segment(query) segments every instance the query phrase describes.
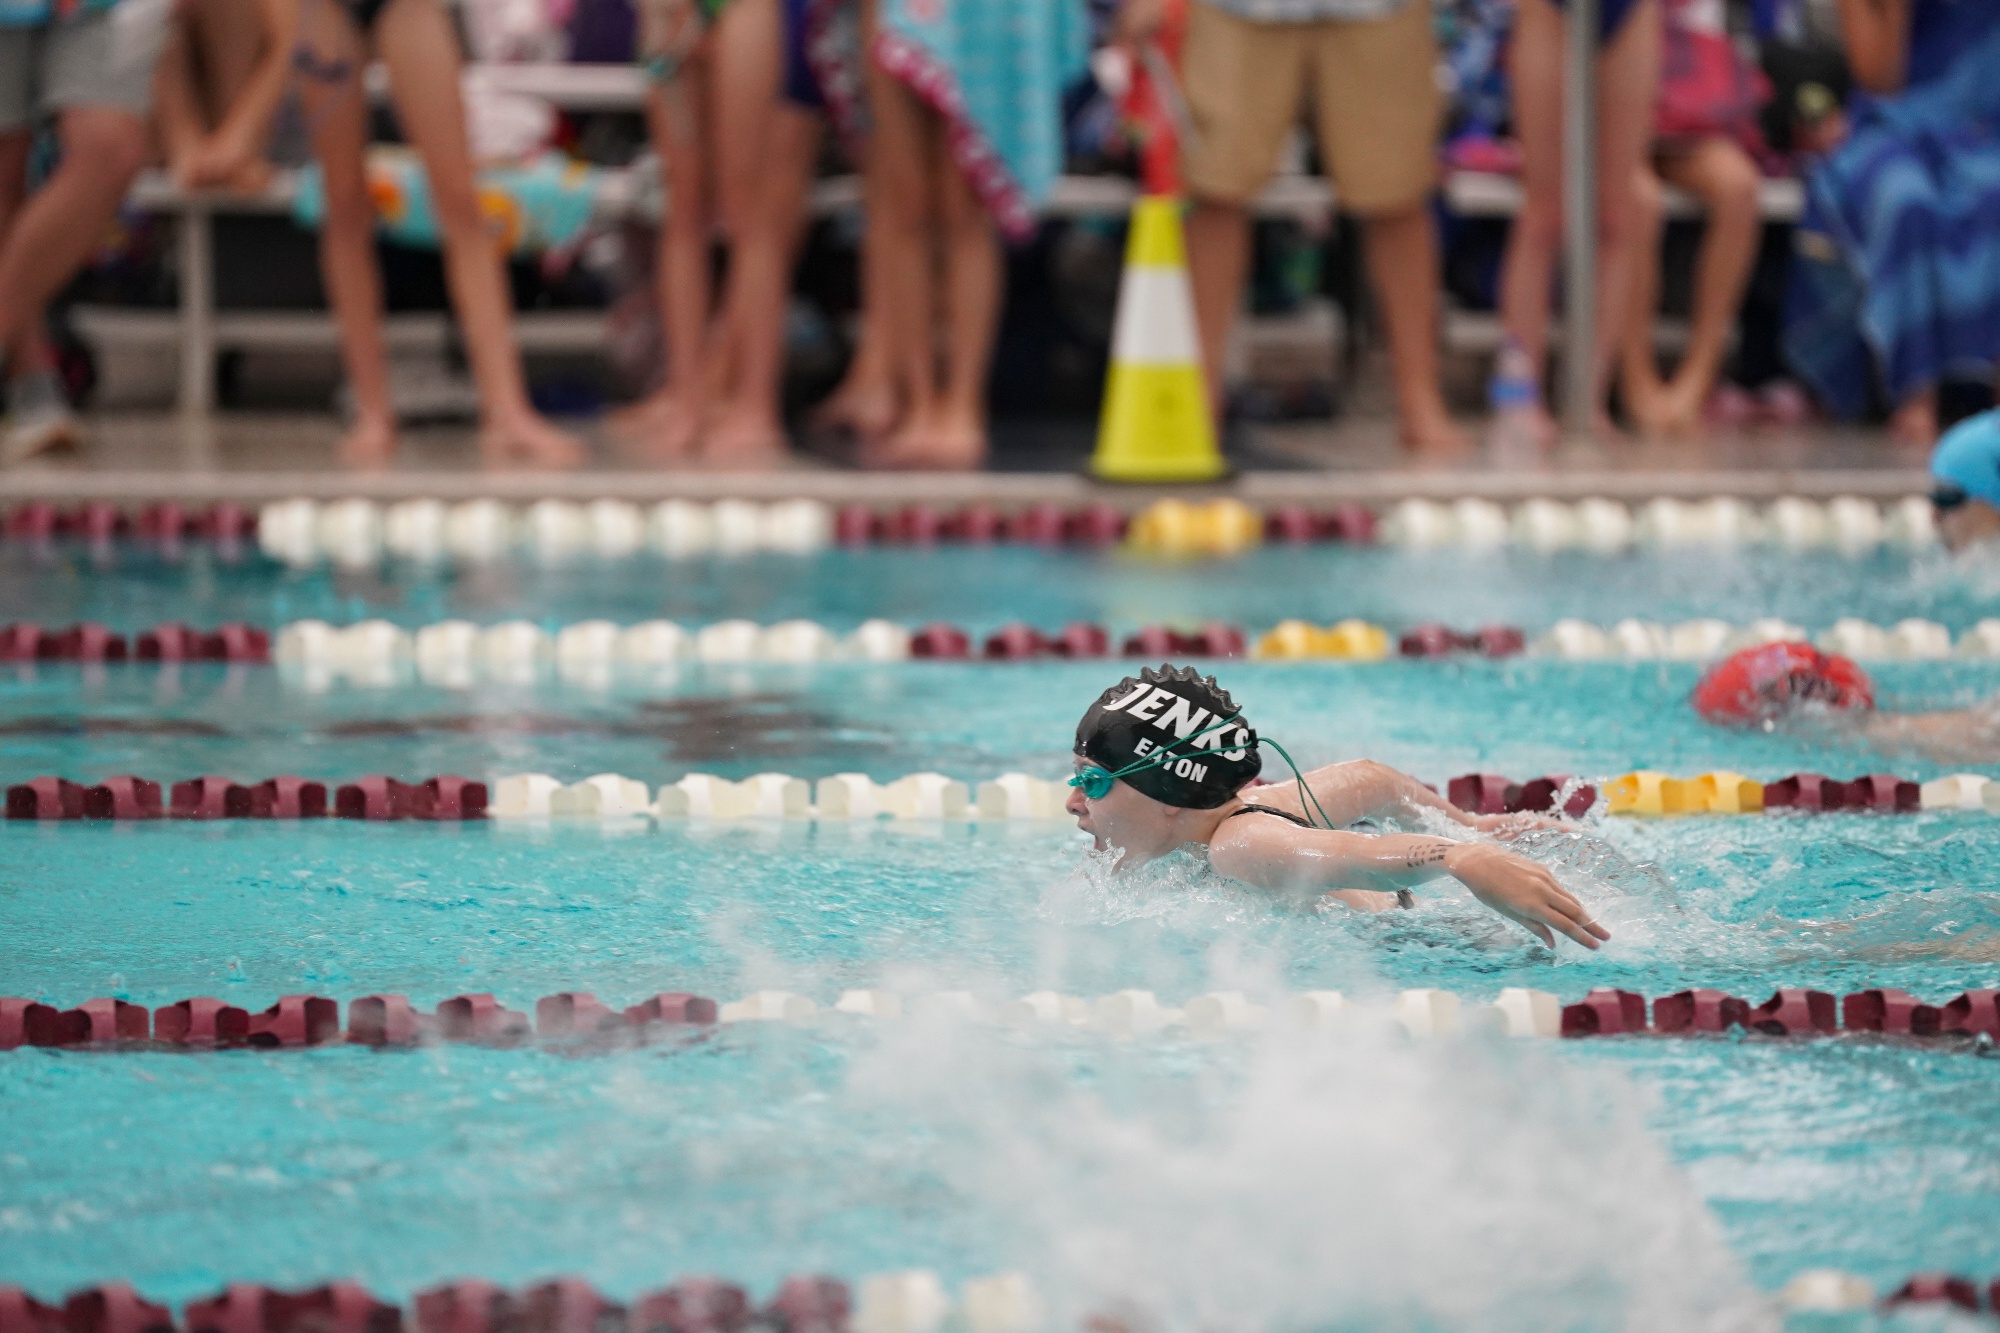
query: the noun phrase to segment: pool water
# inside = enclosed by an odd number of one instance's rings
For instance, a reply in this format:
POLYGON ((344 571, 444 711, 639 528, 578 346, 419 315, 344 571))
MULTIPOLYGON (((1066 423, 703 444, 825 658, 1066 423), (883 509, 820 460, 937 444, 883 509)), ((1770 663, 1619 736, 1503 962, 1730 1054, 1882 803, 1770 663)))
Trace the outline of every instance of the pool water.
MULTIPOLYGON (((1961 1044, 1753 1038, 1394 1042, 1369 1028, 1341 1039, 1029 1036, 937 1019, 886 1024, 833 1015, 812 1028, 735 1027, 699 1040, 604 1052, 547 1047, 170 1054, 0 1052, 0 1276, 46 1296, 115 1276, 176 1302, 240 1279, 294 1286, 349 1275, 393 1296, 468 1274, 514 1284, 574 1272, 621 1298, 697 1270, 767 1289, 789 1271, 1029 1271, 1058 1316, 1129 1306, 1172 1328, 1754 1328, 1775 1323, 1763 1296, 1806 1267, 1834 1264, 1890 1286, 1918 1268, 2000 1273, 2000 1059, 1961 1044)), ((1604 951, 1544 950, 1442 882, 1412 912, 1370 917, 1276 906, 1182 861, 1110 878, 1065 824, 685 825, 627 828, 235 823, 0 827, 0 992, 70 1003, 109 993, 154 1006, 201 993, 260 1008, 283 993, 448 995, 490 989, 517 1008, 569 988, 621 1005, 669 988, 728 998, 765 986, 832 1001, 847 986, 966 990, 993 1002, 1045 987, 1083 995, 1143 986, 1170 1002, 1225 987, 1268 1001, 1304 988, 1382 999, 1403 986, 1443 986, 1478 1002, 1511 985, 1576 996, 1596 984, 1660 994, 1703 984, 1759 1000, 1777 985, 1902 987, 1931 1000, 2000 981, 2000 820, 1933 814, 1597 822, 1533 844, 1615 932, 1604 951)), ((0 617, 112 623, 389 619, 780 618, 1008 621, 1336 618, 1546 625, 1556 618, 1932 617, 1960 630, 1993 610, 2000 577, 1938 558, 1639 555, 1613 560, 1312 548, 1200 568, 1024 549, 836 552, 820 558, 338 576, 243 563, 0 551, 0 617)), ((312 776, 620 772, 658 786, 687 772, 1062 773, 1076 716, 1120 664, 694 667, 643 685, 304 690, 269 668, 36 667, 0 673, 3 775, 312 776)), ((1369 755, 1436 782, 1465 771, 1607 775, 1630 769, 1943 773, 1921 756, 1879 756, 1835 729, 1718 732, 1685 708, 1695 667, 1517 661, 1217 665, 1254 722, 1308 764, 1369 755)), ((1936 707, 2000 692, 2000 665, 1949 661, 1878 669, 1889 702, 1936 707)))

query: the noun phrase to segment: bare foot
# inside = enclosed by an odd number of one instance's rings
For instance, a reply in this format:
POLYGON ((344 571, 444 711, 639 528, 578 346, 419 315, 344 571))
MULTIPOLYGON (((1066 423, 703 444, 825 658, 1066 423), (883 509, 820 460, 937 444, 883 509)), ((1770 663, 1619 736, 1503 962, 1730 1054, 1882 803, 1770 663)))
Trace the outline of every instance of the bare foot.
POLYGON ((850 431, 863 442, 878 441, 888 436, 899 425, 896 397, 887 384, 846 381, 810 415, 810 423, 814 430, 829 432, 850 431))
POLYGON ((1683 433, 1685 428, 1676 420, 1676 407, 1665 387, 1637 388, 1628 385, 1624 390, 1625 408, 1642 437, 1649 439, 1665 439, 1683 433))
POLYGON ((498 469, 523 468, 541 470, 570 469, 582 463, 587 455, 583 446, 570 435, 558 429, 532 410, 525 410, 509 419, 489 421, 481 430, 479 442, 482 457, 488 467, 498 469))
POLYGON ((1899 444, 1928 447, 1935 444, 1938 434, 1935 394, 1927 390, 1914 395, 1895 410, 1889 418, 1888 427, 1891 438, 1899 444))
POLYGON ((1547 409, 1539 404, 1496 409, 1491 418, 1487 434, 1489 445, 1499 452, 1517 452, 1524 449, 1544 450, 1552 447, 1559 441, 1561 432, 1556 422, 1547 409))
POLYGON ((336 445, 336 456, 343 466, 358 470, 381 470, 394 464, 398 446, 394 418, 360 418, 336 445))
POLYGON ((738 470, 766 470, 781 462, 789 450, 789 442, 780 424, 767 413, 735 409, 721 415, 700 439, 700 455, 704 464, 738 470))
POLYGON ((1419 453, 1446 455, 1464 454, 1471 445, 1470 436, 1457 425, 1440 402, 1433 402, 1401 412, 1399 420, 1399 440, 1406 448, 1419 453))
POLYGON ((685 455, 693 449, 700 433, 703 409, 699 402, 691 401, 682 393, 662 391, 609 415, 605 428, 615 439, 642 446, 647 455, 657 461, 685 455))
POLYGON ((1706 386, 1678 376, 1666 389, 1661 398, 1661 423, 1665 434, 1675 437, 1684 437, 1700 434, 1703 424, 1703 408, 1707 395, 1706 386))
POLYGON ((875 445, 864 447, 859 460, 864 468, 882 470, 939 470, 960 471, 975 470, 982 466, 987 454, 988 442, 984 426, 977 423, 940 421, 932 424, 909 423, 875 445))

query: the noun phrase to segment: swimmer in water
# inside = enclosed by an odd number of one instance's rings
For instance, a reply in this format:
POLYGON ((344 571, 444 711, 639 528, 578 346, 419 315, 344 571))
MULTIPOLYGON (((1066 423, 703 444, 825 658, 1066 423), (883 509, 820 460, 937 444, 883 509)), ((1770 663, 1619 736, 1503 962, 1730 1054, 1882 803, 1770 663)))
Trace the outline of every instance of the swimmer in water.
POLYGON ((2000 541, 2000 407, 1959 422, 1941 438, 1932 456, 1933 503, 1941 537, 1948 550, 1955 554, 1982 544, 2000 541))
POLYGON ((1876 709, 1873 682, 1853 660, 1798 642, 1778 642, 1742 649, 1706 671, 1690 699, 1694 707, 1708 721, 1724 726, 1772 729, 1782 722, 1794 731, 1820 726, 1841 737, 1857 738, 1883 753, 1914 753, 1944 764, 2000 764, 2000 695, 1966 708, 1913 713, 1876 709))
MULTIPOLYGON (((1873 683, 1852 660, 1799 643, 1763 644, 1734 654, 1707 672, 1691 697, 1695 708, 1707 719, 1722 725, 1771 727, 1780 721, 1818 721, 1886 753, 1914 753, 1943 764, 2000 764, 2000 694, 1965 708, 1915 713, 1876 709, 1873 683)), ((2000 408, 1958 422, 1940 441, 1932 457, 1933 503, 1942 542, 1955 555, 2000 542, 2000 408)))
POLYGON ((1545 867, 1490 843, 1428 835, 1357 832, 1347 827, 1370 819, 1419 819, 1428 811, 1474 831, 1506 835, 1549 823, 1534 816, 1475 816, 1460 810, 1408 776, 1370 760, 1329 765, 1299 776, 1296 786, 1250 786, 1261 770, 1260 740, 1225 690, 1193 669, 1163 666, 1120 681, 1093 703, 1077 727, 1075 772, 1066 809, 1101 850, 1118 851, 1118 869, 1134 868, 1183 848, 1201 849, 1219 874, 1276 893, 1331 899, 1361 911, 1411 905, 1410 887, 1446 875, 1458 880, 1487 908, 1521 925, 1553 948, 1555 932, 1594 950, 1610 935, 1545 867))

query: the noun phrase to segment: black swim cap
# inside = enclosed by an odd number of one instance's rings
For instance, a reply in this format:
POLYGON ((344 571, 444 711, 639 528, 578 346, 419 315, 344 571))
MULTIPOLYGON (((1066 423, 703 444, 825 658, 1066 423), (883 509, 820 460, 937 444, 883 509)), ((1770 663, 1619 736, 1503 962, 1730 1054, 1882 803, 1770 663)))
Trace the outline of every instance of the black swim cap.
POLYGON ((1193 667, 1163 666, 1146 669, 1105 691, 1086 713, 1076 729, 1076 752, 1114 773, 1169 746, 1182 757, 1140 769, 1120 779, 1151 798, 1178 808, 1213 809, 1229 799, 1262 770, 1256 734, 1240 717, 1232 699, 1212 677, 1199 676, 1193 667), (1237 721, 1220 729, 1207 730, 1235 716, 1237 721))

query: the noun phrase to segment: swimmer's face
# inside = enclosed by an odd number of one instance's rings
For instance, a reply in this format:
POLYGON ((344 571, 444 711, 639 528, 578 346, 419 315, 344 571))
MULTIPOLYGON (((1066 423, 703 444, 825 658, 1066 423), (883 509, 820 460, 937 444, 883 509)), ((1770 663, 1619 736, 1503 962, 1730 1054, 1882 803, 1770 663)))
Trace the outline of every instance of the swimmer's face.
MULTIPOLYGON (((1076 820, 1079 828, 1092 835, 1098 850, 1114 849, 1123 853, 1119 862, 1120 868, 1141 864, 1171 852, 1187 839, 1181 825, 1184 812, 1151 798, 1122 781, 1115 781, 1103 799, 1089 799, 1080 787, 1071 787, 1064 809, 1076 820)), ((1090 761, 1077 759, 1078 770, 1090 761)))
POLYGON ((1935 512, 1941 539, 1949 551, 1956 553, 1983 543, 2000 540, 2000 510, 1980 500, 1967 500, 1935 512))

